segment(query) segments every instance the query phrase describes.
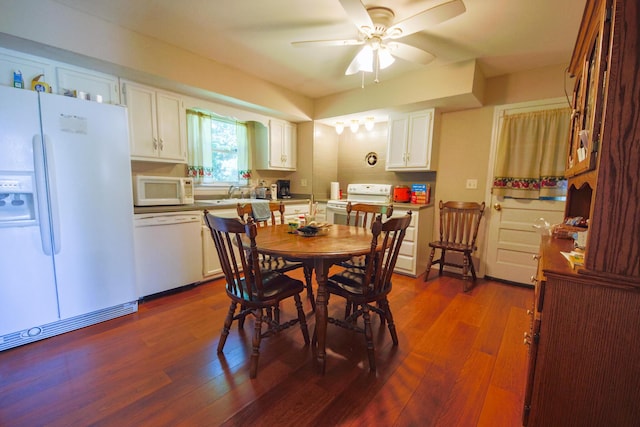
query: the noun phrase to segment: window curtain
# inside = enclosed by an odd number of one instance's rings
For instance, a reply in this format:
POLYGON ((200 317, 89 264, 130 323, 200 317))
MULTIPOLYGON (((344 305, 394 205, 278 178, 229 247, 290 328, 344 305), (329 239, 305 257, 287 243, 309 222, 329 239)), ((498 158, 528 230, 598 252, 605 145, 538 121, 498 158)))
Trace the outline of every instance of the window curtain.
POLYGON ((188 175, 193 178, 196 184, 236 183, 240 184, 248 182, 251 177, 251 171, 248 167, 248 156, 249 146, 247 123, 231 119, 192 110, 187 110, 188 146, 188 163, 187 167, 188 175), (212 125, 213 120, 233 124, 235 124, 235 134, 233 134, 235 146, 232 150, 232 164, 227 164, 229 152, 224 155, 213 146, 212 125), (220 167, 223 162, 224 168, 220 167))
POLYGON ((249 146, 248 127, 245 122, 236 122, 237 154, 237 161, 239 173, 239 180, 248 183, 251 177, 251 170, 249 169, 248 158, 249 146))
POLYGON ((498 150, 492 190, 493 194, 507 197, 533 199, 559 197, 566 196, 567 182, 564 177, 565 165, 570 124, 570 110, 566 108, 506 115, 503 119, 498 146, 498 150))
POLYGON ((193 177, 196 183, 203 183, 212 181, 213 163, 211 145, 211 117, 205 114, 189 110, 187 112, 188 144, 188 176, 193 177))

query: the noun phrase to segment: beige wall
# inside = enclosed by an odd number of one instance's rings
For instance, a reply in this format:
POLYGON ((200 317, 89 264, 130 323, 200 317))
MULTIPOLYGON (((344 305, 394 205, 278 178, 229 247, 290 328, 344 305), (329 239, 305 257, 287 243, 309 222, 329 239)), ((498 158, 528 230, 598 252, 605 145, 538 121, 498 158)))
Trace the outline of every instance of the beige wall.
MULTIPOLYGON (((563 97, 565 80, 564 64, 520 73, 488 79, 486 97, 491 103, 485 107, 442 114, 440 142, 439 164, 435 200, 455 200, 487 202, 487 209, 485 219, 478 236, 478 250, 473 258, 484 260, 485 239, 487 234, 489 218, 491 214, 490 200, 485 200, 488 189, 487 182, 491 178, 489 164, 494 113, 494 107, 500 105, 563 97), (468 178, 477 179, 479 188, 473 190, 465 189, 468 178)), ((484 262, 475 262, 481 276, 484 271, 484 262)), ((438 232, 437 215, 434 224, 434 236, 438 232)), ((574 82, 567 82, 569 86, 574 82)))
MULTIPOLYGON (((440 147, 436 199, 451 200, 480 201, 484 199, 488 177, 488 164, 490 152, 494 107, 500 105, 560 97, 564 96, 565 70, 566 65, 559 65, 493 78, 487 80, 485 96, 487 106, 480 108, 441 114, 440 147), (466 190, 465 185, 468 178, 478 179, 478 190, 466 190)), ((573 81, 566 84, 572 85, 573 81)))
MULTIPOLYGON (((362 127, 354 135, 348 127, 338 138, 337 179, 345 193, 347 185, 351 183, 381 183, 397 185, 410 185, 416 183, 430 184, 435 187, 435 172, 391 172, 385 170, 387 154, 387 122, 376 123, 372 130, 368 131, 362 127), (375 166, 371 166, 365 161, 367 154, 372 152, 377 154, 378 162, 375 166)), ((327 186, 326 192, 330 191, 327 186)))

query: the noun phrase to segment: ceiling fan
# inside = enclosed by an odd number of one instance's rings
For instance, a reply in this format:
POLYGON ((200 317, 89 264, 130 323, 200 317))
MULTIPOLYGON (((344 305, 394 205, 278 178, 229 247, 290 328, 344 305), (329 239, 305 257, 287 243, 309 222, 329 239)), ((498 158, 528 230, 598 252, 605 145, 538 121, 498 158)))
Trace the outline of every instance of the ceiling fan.
POLYGON ((450 0, 396 23, 392 23, 396 15, 391 8, 377 6, 365 7, 360 0, 339 0, 347 14, 356 26, 359 33, 357 39, 298 41, 292 42, 292 46, 341 46, 364 45, 348 66, 345 74, 350 75, 360 72, 368 72, 375 72, 375 83, 379 82, 378 71, 389 66, 395 61, 395 57, 420 64, 427 64, 435 58, 433 54, 421 49, 395 40, 426 29, 463 13, 466 9, 462 0, 450 0))

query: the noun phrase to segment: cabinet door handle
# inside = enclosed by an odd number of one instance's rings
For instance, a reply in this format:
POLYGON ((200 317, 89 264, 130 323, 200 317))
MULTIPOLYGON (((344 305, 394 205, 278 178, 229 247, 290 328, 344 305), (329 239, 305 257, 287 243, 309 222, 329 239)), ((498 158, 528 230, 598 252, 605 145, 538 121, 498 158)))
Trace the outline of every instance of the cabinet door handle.
POLYGON ((493 206, 493 208, 497 211, 501 211, 501 205, 499 203, 495 203, 493 206))
POLYGON ((161 137, 160 140, 159 147, 162 152, 163 149, 163 140, 161 137))
POLYGON ((153 146, 154 150, 157 150, 158 148, 158 142, 156 138, 154 136, 153 141, 153 146))

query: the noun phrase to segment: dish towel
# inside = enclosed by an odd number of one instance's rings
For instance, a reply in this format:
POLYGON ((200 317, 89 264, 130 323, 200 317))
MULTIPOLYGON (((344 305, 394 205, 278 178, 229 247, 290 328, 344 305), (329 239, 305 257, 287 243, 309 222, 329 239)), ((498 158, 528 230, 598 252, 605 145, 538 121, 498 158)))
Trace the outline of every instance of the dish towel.
POLYGON ((254 221, 265 221, 271 219, 271 214, 268 202, 261 202, 263 203, 258 202, 258 203, 254 202, 252 205, 252 209, 254 221))

